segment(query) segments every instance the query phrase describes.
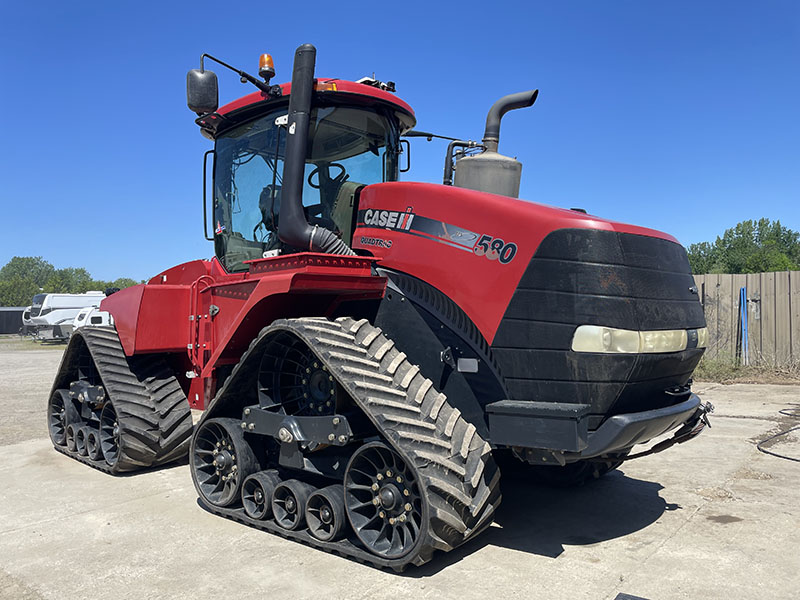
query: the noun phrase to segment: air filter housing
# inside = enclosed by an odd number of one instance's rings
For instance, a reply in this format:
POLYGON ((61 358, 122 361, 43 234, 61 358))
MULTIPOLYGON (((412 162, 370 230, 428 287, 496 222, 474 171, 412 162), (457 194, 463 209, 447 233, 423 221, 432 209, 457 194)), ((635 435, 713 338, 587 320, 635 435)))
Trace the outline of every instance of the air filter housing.
POLYGON ((456 162, 454 186, 517 198, 519 194, 522 164, 513 158, 497 153, 501 120, 507 111, 532 106, 538 96, 538 89, 504 96, 493 104, 487 116, 483 144, 485 151, 478 155, 462 158, 456 162))

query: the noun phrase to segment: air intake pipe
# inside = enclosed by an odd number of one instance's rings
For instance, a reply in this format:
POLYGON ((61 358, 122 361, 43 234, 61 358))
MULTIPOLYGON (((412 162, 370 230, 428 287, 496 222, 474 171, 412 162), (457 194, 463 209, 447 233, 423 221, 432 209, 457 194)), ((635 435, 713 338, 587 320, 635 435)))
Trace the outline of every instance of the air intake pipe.
POLYGON ((295 52, 288 112, 288 134, 286 144, 282 186, 282 203, 279 218, 278 236, 281 241, 303 251, 348 255, 355 255, 351 248, 331 231, 316 225, 312 226, 307 222, 302 205, 302 197, 309 132, 311 105, 314 83, 316 48, 310 44, 302 44, 295 52))

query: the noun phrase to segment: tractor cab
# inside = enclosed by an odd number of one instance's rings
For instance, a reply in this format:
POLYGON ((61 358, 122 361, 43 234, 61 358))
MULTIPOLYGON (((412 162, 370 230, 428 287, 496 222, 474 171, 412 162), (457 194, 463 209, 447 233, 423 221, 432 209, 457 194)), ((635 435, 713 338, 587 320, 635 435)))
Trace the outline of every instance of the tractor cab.
MULTIPOLYGON (((283 182, 288 138, 295 133, 288 117, 291 85, 283 84, 244 97, 219 109, 199 111, 198 123, 204 135, 215 140, 213 176, 213 234, 216 256, 228 272, 247 271, 246 261, 310 249, 289 245, 278 236, 282 200, 286 201, 283 182)), ((311 102, 305 162, 303 167, 302 204, 304 217, 310 226, 330 231, 349 246, 355 226, 357 200, 360 190, 366 185, 397 180, 399 171, 400 135, 416 123, 410 107, 386 90, 386 86, 374 80, 363 83, 326 79, 315 81, 311 102)), ((206 78, 210 71, 204 71, 201 76, 206 78)))

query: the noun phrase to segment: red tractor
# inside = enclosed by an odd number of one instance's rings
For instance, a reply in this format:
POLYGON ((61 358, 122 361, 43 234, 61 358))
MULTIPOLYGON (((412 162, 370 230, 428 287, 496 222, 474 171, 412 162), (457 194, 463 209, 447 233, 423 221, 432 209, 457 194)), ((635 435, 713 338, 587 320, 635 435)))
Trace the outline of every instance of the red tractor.
POLYGON ((690 390, 690 377, 708 342, 704 317, 684 249, 667 234, 517 199, 522 165, 497 153, 501 117, 509 110, 533 105, 537 91, 508 95, 491 107, 482 143, 450 141, 443 185, 398 182, 405 135, 416 136, 414 111, 393 93, 393 83, 314 78, 316 48, 306 44, 297 49, 291 84, 271 85, 272 59, 264 54, 258 79, 213 58, 259 90, 219 109, 216 75, 202 68, 188 72, 188 101, 203 135, 211 139, 214 259, 184 263, 105 299, 91 323, 73 335, 54 383, 48 408, 49 431, 57 451, 112 474, 160 465, 188 455, 192 477, 203 506, 214 513, 374 565, 400 570, 429 561, 436 550, 450 551, 488 527, 501 500, 497 459, 515 460, 537 477, 574 484, 603 474, 630 458, 633 446, 673 433, 647 454, 693 438, 704 426, 709 409, 690 390), (205 410, 194 427, 190 408, 205 410))

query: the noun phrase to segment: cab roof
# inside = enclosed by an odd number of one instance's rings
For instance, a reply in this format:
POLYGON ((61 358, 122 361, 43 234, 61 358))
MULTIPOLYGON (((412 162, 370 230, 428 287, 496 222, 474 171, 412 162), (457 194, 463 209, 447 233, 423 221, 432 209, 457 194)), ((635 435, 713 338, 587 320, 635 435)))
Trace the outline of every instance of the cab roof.
MULTIPOLYGON (((319 94, 328 95, 335 97, 352 96, 359 98, 362 102, 372 100, 386 107, 394 109, 400 119, 403 132, 412 128, 417 124, 413 109, 404 101, 392 93, 373 86, 336 78, 315 78, 315 92, 319 94)), ((252 93, 237 99, 221 107, 214 112, 200 117, 196 121, 203 131, 214 136, 218 130, 228 129, 232 121, 240 122, 246 119, 251 111, 264 101, 273 103, 283 98, 288 98, 291 92, 291 82, 280 84, 282 96, 277 98, 260 91, 252 93)))

